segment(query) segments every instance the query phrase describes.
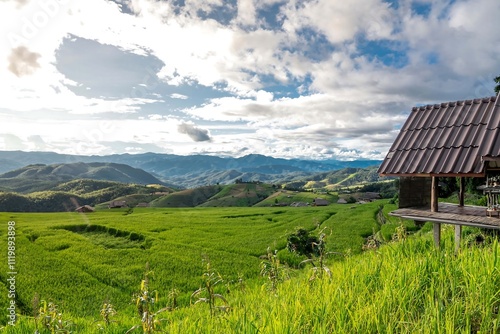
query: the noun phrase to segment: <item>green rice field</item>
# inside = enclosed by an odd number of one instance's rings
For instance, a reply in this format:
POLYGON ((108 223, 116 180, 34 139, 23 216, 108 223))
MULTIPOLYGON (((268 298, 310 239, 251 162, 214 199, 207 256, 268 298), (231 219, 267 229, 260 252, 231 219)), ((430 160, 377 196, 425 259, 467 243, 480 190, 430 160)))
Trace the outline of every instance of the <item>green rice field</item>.
POLYGON ((476 246, 465 245, 459 255, 453 252, 452 230, 444 228, 443 250, 434 249, 431 237, 423 231, 413 236, 400 235, 398 242, 388 241, 378 249, 361 251, 367 237, 380 230, 389 236, 396 230, 411 230, 414 226, 406 221, 406 229, 385 214, 396 207, 384 201, 358 205, 332 205, 324 207, 208 208, 173 209, 145 208, 130 210, 103 210, 88 214, 68 213, 1 213, 0 247, 7 253, 8 222, 15 222, 15 298, 10 297, 10 272, 6 259, 0 263, 0 302, 4 311, 0 314, 0 323, 5 333, 80 333, 124 333, 131 329, 135 333, 165 332, 170 333, 491 333, 497 332, 500 302, 500 276, 498 272, 498 243, 476 246), (326 239, 325 257, 297 267, 304 258, 286 251, 286 237, 301 227, 315 236, 324 231, 326 239), (17 316, 14 326, 10 325, 8 304, 15 299, 17 316), (386 218, 380 227, 380 215, 386 218))

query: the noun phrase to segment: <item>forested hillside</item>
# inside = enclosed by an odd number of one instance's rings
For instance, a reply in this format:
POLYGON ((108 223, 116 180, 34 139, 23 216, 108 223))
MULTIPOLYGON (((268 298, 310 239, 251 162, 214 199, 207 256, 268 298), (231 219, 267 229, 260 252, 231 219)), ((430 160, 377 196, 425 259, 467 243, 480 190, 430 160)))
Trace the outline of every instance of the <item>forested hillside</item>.
MULTIPOLYGON (((193 188, 220 183, 225 184, 234 183, 238 178, 247 181, 258 181, 268 183, 279 183, 300 180, 319 172, 327 172, 349 167, 362 168, 379 165, 381 161, 371 160, 343 161, 337 160, 314 161, 276 158, 257 154, 252 154, 236 158, 205 155, 194 155, 182 156, 170 154, 147 153, 141 154, 120 154, 104 156, 85 156, 60 154, 45 152, 0 151, 0 173, 10 171, 32 164, 53 164, 100 163, 108 163, 123 164, 146 171, 170 185, 182 188, 193 188)), ((126 182, 126 181, 114 179, 115 181, 126 182)), ((88 178, 80 174, 80 178, 88 178)))
POLYGON ((113 181, 117 182, 135 184, 162 184, 162 181, 141 169, 134 168, 124 164, 108 163, 71 163, 67 164, 57 164, 47 165, 41 164, 29 165, 0 175, 0 186, 2 189, 25 193, 40 191, 51 190, 62 182, 65 182, 77 179, 87 179, 113 181))
MULTIPOLYGON (((347 189, 349 194, 355 191, 381 192, 383 198, 391 198, 396 190, 392 183, 376 183, 380 179, 376 173, 376 167, 364 168, 347 168, 326 173, 317 173, 299 181, 268 183, 260 181, 257 174, 253 174, 256 180, 243 179, 241 172, 227 171, 217 173, 217 179, 226 181, 222 183, 210 183, 204 186, 183 190, 169 185, 143 170, 115 163, 71 163, 47 165, 41 164, 31 165, 0 175, 0 211, 48 212, 59 211, 71 211, 82 205, 97 206, 104 209, 110 201, 125 202, 128 207, 142 206, 163 207, 184 207, 207 206, 223 207, 238 206, 273 206, 291 205, 295 203, 312 205, 316 197, 323 198, 329 203, 337 202, 339 191, 347 189)), ((355 200, 350 194, 349 201, 355 200)))

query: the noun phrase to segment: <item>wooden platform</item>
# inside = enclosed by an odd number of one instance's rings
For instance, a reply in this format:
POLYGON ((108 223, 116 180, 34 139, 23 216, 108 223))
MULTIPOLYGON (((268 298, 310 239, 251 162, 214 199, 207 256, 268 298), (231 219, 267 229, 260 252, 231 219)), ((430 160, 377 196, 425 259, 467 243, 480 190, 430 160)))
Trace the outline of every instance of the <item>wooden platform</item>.
POLYGON ((455 204, 447 203, 439 203, 438 212, 431 212, 429 208, 408 208, 398 209, 390 213, 390 215, 412 220, 424 222, 431 222, 465 226, 469 226, 493 229, 500 229, 500 219, 496 214, 491 217, 487 215, 486 207, 472 206, 465 206, 461 207, 455 204))

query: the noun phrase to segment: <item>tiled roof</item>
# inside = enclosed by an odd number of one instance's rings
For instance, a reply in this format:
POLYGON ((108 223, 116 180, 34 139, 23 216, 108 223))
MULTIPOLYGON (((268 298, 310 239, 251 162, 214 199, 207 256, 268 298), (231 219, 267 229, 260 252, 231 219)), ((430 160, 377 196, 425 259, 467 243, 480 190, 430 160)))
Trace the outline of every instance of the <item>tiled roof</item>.
POLYGON ((380 175, 419 176, 456 176, 463 175, 478 176, 484 173, 484 159, 493 158, 500 158, 500 95, 491 97, 479 99, 444 103, 413 108, 409 116, 379 169, 380 175))

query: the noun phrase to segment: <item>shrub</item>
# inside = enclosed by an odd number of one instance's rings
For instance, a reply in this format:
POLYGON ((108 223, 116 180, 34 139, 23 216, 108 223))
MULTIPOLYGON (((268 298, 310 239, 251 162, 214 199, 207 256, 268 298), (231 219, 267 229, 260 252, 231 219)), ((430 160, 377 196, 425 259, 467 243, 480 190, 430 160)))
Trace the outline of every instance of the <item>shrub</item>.
POLYGON ((296 232, 288 236, 287 241, 287 248, 290 252, 294 252, 300 255, 304 255, 309 256, 313 255, 318 255, 318 250, 313 246, 318 243, 318 237, 310 236, 308 231, 302 228, 298 228, 296 232))

